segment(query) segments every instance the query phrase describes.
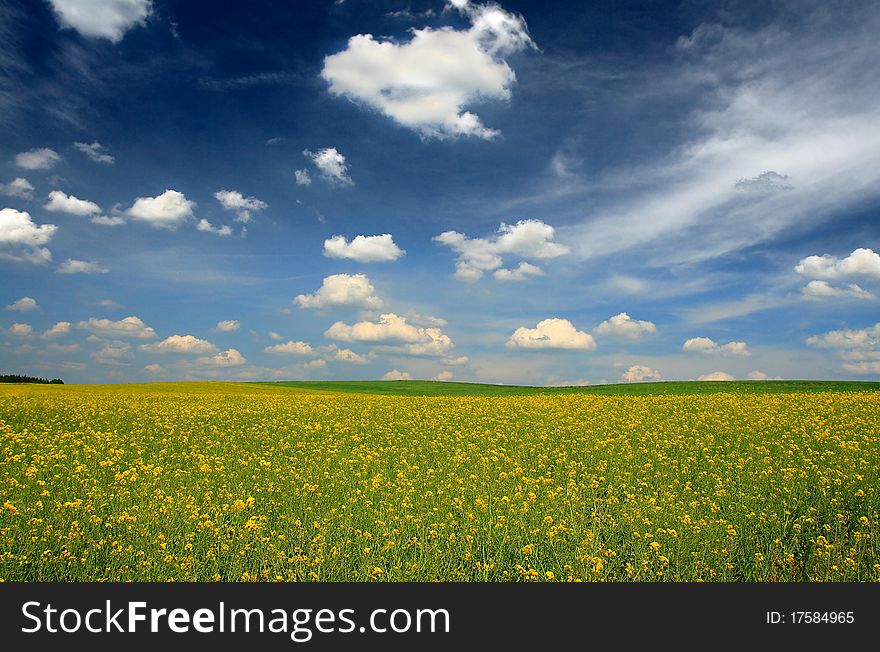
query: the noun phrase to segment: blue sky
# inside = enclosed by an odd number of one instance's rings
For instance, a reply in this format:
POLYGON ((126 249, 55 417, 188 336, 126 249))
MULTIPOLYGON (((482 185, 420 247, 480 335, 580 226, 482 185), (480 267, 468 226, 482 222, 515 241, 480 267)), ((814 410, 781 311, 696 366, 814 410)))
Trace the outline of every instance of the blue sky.
POLYGON ((880 77, 880 8, 875 2, 588 2, 346 1, 215 3, 133 0, 0 3, 0 370, 81 382, 214 379, 238 380, 415 378, 545 385, 655 380, 781 378, 879 379, 880 375, 880 77))

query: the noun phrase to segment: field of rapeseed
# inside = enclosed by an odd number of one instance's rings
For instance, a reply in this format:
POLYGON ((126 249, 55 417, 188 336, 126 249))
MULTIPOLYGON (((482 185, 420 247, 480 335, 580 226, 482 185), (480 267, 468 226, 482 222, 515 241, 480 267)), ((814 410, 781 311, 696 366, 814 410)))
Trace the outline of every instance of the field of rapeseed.
POLYGON ((0 386, 0 578, 7 581, 118 580, 518 581, 523 580, 711 581, 880 580, 880 392, 607 396, 583 394, 411 397, 294 390, 281 387, 206 383, 132 386, 0 386))

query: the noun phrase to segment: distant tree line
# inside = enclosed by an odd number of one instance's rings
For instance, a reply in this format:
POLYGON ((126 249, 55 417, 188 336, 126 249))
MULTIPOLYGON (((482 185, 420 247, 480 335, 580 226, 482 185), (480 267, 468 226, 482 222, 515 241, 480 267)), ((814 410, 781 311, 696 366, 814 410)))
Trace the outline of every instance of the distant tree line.
POLYGON ((63 384, 63 380, 57 378, 50 380, 46 379, 15 374, 11 374, 7 375, 0 375, 0 382, 7 383, 27 383, 50 384, 63 384))

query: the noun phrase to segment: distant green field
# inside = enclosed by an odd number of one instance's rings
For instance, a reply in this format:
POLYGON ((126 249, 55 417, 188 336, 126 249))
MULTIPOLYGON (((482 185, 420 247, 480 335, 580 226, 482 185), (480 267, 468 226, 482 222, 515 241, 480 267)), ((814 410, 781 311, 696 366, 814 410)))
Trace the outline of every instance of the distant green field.
POLYGON ((295 389, 388 395, 425 396, 506 396, 552 394, 579 394, 632 396, 709 394, 725 392, 730 393, 762 394, 769 393, 880 391, 880 382, 801 381, 663 382, 561 387, 543 387, 412 380, 414 381, 290 381, 257 383, 264 385, 288 387, 295 389))

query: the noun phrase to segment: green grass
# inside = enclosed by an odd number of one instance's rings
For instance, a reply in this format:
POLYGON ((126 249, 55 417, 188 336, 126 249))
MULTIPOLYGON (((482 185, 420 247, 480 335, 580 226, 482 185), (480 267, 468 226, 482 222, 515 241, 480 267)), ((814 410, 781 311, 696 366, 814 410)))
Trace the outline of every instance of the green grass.
POLYGON ((329 391, 386 395, 417 396, 513 396, 555 394, 582 394, 614 396, 684 395, 724 393, 762 394, 772 393, 835 392, 880 391, 880 382, 806 381, 661 382, 561 387, 544 387, 412 380, 414 381, 289 381, 257 383, 263 385, 269 385, 304 390, 329 391))

